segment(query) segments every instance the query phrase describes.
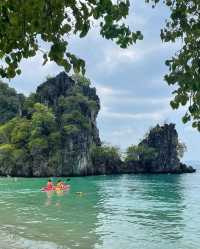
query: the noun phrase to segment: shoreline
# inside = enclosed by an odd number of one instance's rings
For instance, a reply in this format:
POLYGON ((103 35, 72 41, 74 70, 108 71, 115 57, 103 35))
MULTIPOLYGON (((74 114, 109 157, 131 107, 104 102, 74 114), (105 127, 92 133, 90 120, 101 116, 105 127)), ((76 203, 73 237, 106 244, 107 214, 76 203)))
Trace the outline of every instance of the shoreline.
POLYGON ((31 179, 52 178, 69 178, 85 177, 106 176, 110 176, 127 175, 179 175, 190 174, 197 173, 198 171, 198 169, 194 169, 194 171, 192 172, 140 172, 136 173, 130 172, 132 173, 123 172, 125 173, 120 173, 102 174, 96 174, 80 175, 76 175, 58 176, 10 176, 0 175, 0 178, 22 178, 31 179))

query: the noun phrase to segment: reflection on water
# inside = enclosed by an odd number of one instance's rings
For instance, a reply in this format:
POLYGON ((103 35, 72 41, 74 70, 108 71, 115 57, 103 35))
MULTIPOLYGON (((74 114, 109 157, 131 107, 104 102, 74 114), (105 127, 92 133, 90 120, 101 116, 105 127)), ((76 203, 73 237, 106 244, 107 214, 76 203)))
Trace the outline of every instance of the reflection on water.
POLYGON ((47 206, 54 205, 58 207, 61 207, 61 199, 58 197, 62 197, 68 194, 69 193, 69 189, 68 189, 64 191, 63 190, 51 191, 49 191, 45 192, 47 197, 46 200, 45 205, 47 206), (54 203, 53 198, 54 194, 55 195, 59 198, 56 198, 56 200, 54 203))
POLYGON ((139 249, 143 248, 148 249, 197 249, 200 242, 200 225, 196 222, 200 217, 200 205, 198 200, 200 189, 200 174, 189 174, 187 175, 133 175, 111 176, 88 177, 82 178, 72 178, 71 183, 71 187, 68 191, 50 192, 41 192, 40 188, 45 185, 47 179, 12 179, 0 178, 0 248, 3 249, 69 249, 73 248, 88 249, 139 249))

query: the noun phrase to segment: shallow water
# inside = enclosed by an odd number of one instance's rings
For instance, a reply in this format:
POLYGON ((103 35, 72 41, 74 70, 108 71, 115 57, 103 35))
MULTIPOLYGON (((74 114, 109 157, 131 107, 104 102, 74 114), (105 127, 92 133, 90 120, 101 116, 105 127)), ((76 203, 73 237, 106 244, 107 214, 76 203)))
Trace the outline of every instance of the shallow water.
POLYGON ((199 249, 200 237, 200 173, 195 174, 175 175, 131 175, 109 176, 70 178, 71 189, 64 194, 60 193, 49 194, 41 192, 40 188, 45 185, 47 179, 0 178, 0 249, 69 249, 73 248, 88 249, 144 249, 199 249), (81 195, 75 194, 80 191, 84 193, 81 195))

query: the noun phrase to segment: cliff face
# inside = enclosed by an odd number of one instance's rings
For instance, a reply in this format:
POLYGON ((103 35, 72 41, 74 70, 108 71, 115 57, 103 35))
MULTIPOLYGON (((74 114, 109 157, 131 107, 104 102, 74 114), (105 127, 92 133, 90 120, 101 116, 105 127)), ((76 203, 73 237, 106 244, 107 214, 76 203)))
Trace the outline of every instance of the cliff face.
POLYGON ((100 108, 100 102, 95 89, 84 85, 78 85, 69 77, 65 73, 61 73, 57 76, 49 80, 38 87, 36 93, 36 97, 39 102, 51 107, 56 115, 59 130, 61 131, 62 136, 61 138, 60 165, 54 175, 82 175, 93 174, 94 170, 91 163, 90 154, 91 147, 94 145, 100 145, 100 141, 98 129, 96 125, 96 118, 100 108), (63 130, 67 127, 72 128, 76 128, 75 132, 70 132, 64 134, 63 130), (68 115, 69 120, 65 120, 68 115))
POLYGON ((175 124, 165 124, 164 126, 160 126, 158 125, 150 131, 148 137, 145 139, 139 144, 144 145, 155 149, 157 155, 152 159, 150 161, 151 167, 151 171, 156 172, 171 171, 175 170, 179 167, 180 163, 180 159, 178 157, 178 153, 177 149, 178 145, 178 134, 175 128, 175 124))
POLYGON ((127 162, 125 169, 134 173, 187 173, 196 171, 191 167, 189 167, 180 162, 179 153, 178 149, 179 145, 178 134, 175 128, 175 124, 166 124, 162 126, 158 125, 152 129, 150 131, 146 138, 142 140, 139 146, 145 148, 150 148, 153 152, 153 156, 152 156, 146 158, 142 152, 138 161, 127 162))
POLYGON ((15 90, 15 89, 9 87, 7 84, 0 81, 0 125, 15 117, 17 115, 21 113, 21 105, 23 104, 25 97, 21 94, 17 94, 15 90))
POLYGON ((16 110, 15 118, 9 121, 0 127, 0 175, 31 176, 57 176, 84 175, 93 174, 95 171, 91 162, 91 150, 94 145, 100 145, 99 133, 96 124, 96 118, 100 108, 100 102, 95 89, 74 81, 64 73, 60 73, 59 75, 46 81, 38 87, 36 93, 31 95, 22 102, 22 110, 20 113, 16 110))
POLYGON ((61 73, 54 78, 49 79, 38 87, 36 93, 32 94, 28 97, 16 93, 14 89, 9 88, 6 84, 0 82, 0 171, 0 175, 23 176, 27 177, 84 175, 99 174, 140 173, 179 173, 194 172, 194 169, 185 165, 180 162, 178 135, 174 124, 167 124, 154 127, 138 146, 132 146, 129 151, 130 152, 125 163, 121 158, 119 149, 115 146, 101 145, 96 120, 100 107, 100 102, 95 89, 90 87, 90 85, 87 81, 73 80, 66 73, 61 73))

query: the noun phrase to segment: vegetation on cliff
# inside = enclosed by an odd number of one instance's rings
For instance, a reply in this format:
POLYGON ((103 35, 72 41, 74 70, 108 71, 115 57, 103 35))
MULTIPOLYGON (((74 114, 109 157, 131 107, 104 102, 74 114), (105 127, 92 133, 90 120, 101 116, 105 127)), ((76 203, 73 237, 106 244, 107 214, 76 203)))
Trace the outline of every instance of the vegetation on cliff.
POLYGON ((95 173, 98 174, 104 174, 117 173, 119 168, 120 168, 122 163, 121 156, 121 152, 119 147, 110 145, 103 143, 105 144, 101 144, 101 146, 93 146, 91 153, 91 157, 93 166, 95 169, 95 173))
MULTIPOLYGON (((56 150, 59 146, 60 135, 57 129, 56 121, 55 120, 55 116, 49 108, 39 103, 35 103, 33 107, 33 112, 30 118, 22 117, 16 117, 12 119, 4 124, 0 126, 0 158, 1 172, 5 174, 14 175, 22 168, 29 163, 29 167, 26 168, 26 173, 24 174, 30 175, 32 170, 31 165, 35 162, 41 160, 44 162, 44 160, 48 160, 50 166, 52 164, 57 152, 56 150)), ((57 167, 57 162, 52 166, 57 167)))
POLYGON ((174 173, 193 172, 192 168, 189 168, 181 163, 180 160, 186 150, 186 145, 180 142, 178 138, 178 134, 175 128, 175 124, 164 124, 163 126, 157 125, 149 130, 151 131, 146 134, 144 139, 137 145, 128 147, 125 160, 127 164, 135 173, 139 172, 160 173, 174 173))
POLYGON ((8 84, 4 83, 1 80, 0 83, 0 124, 2 124, 16 116, 16 115, 20 113, 21 109, 21 105, 22 105, 24 101, 24 97, 23 94, 17 94, 15 90, 15 89, 9 87, 8 84))
POLYGON ((0 130, 0 173, 4 175, 24 175, 31 176, 77 174, 81 172, 81 169, 77 169, 78 165, 83 168, 81 164, 84 159, 88 165, 82 170, 86 173, 87 167, 91 166, 88 157, 88 150, 94 145, 98 145, 100 142, 95 122, 99 107, 99 100, 94 89, 90 88, 87 79, 83 82, 83 78, 79 76, 73 76, 77 79, 76 83, 63 73, 56 77, 39 86, 37 92, 26 98, 22 95, 18 95, 15 91, 2 82, 0 85, 1 93, 4 97, 6 101, 1 101, 0 111, 6 114, 2 116, 0 130), (56 91, 52 92, 57 81, 56 91))
POLYGON ((152 128, 145 137, 139 144, 128 147, 124 159, 118 147, 106 144, 101 144, 97 127, 96 122, 97 115, 100 108, 100 102, 95 89, 90 86, 90 80, 80 75, 74 75, 70 78, 65 73, 61 73, 54 78, 49 77, 47 81, 38 86, 36 93, 31 94, 27 97, 17 93, 5 83, 0 82, 0 94, 2 98, 0 102, 0 113, 2 113, 0 121, 0 175, 27 176, 57 176, 103 174, 128 173, 175 173, 192 172, 193 170, 180 162, 180 158, 183 156, 186 146, 178 141, 178 135, 174 124, 166 124, 162 126, 158 125, 152 128))
POLYGON ((147 161, 154 159, 155 157, 156 159, 157 153, 156 149, 153 148, 146 145, 132 145, 127 148, 125 161, 127 162, 132 161, 138 161, 142 160, 147 161))
MULTIPOLYGON (((145 137, 143 141, 137 145, 132 145, 128 147, 125 154, 126 154, 125 160, 126 162, 135 161, 147 161, 156 160, 159 154, 162 147, 162 145, 160 146, 155 146, 155 144, 150 144, 144 143, 144 141, 149 139, 149 135, 150 136, 158 137, 157 140, 161 139, 164 143, 165 138, 163 133, 160 138, 158 136, 160 132, 165 131, 165 133, 168 128, 168 126, 166 123, 164 127, 157 125, 157 126, 150 129, 145 135, 145 137)), ((168 147, 173 146, 172 151, 173 149, 175 153, 177 158, 181 159, 184 155, 184 154, 187 150, 186 144, 177 139, 174 145, 171 145, 170 141, 168 144, 168 147)), ((159 143, 159 141, 155 142, 159 143)), ((169 133, 168 136, 170 135, 169 133)))
POLYGON ((180 162, 180 160, 183 156, 187 146, 179 141, 177 132, 174 124, 166 124, 162 126, 158 125, 150 129, 148 133, 146 133, 145 138, 137 145, 132 145, 128 147, 124 155, 123 154, 118 147, 110 145, 104 144, 100 146, 95 146, 92 151, 92 161, 96 171, 96 174, 127 173, 179 173, 194 172, 194 169, 180 162))

